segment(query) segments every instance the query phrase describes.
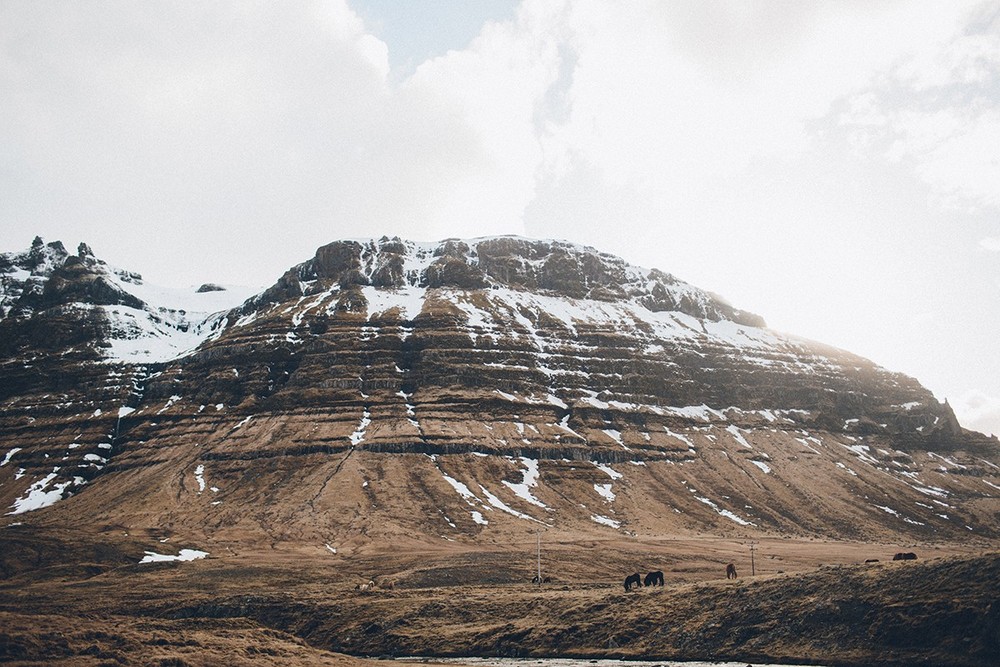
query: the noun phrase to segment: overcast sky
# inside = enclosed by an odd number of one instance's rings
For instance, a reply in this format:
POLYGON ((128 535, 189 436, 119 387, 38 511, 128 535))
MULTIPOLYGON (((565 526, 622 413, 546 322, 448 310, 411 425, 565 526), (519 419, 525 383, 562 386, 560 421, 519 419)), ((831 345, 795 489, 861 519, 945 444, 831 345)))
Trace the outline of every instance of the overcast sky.
POLYGON ((658 267, 764 316, 772 327, 843 347, 915 377, 953 405, 965 426, 1000 433, 1000 2, 901 2, 510 0, 323 0, 291 2, 63 2, 0 0, 0 250, 25 249, 35 234, 73 246, 84 239, 98 255, 165 285, 192 285, 210 281, 264 286, 331 239, 388 234, 421 240, 509 233, 587 243, 646 267, 658 267))

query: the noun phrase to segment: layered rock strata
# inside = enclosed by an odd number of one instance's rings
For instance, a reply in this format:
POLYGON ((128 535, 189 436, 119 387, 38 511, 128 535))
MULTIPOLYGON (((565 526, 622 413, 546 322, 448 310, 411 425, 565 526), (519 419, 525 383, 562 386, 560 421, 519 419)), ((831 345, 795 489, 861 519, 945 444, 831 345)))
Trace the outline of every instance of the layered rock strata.
MULTIPOLYGON (((157 528, 221 543, 303 543, 337 550, 386 539, 498 540, 542 526, 574 536, 773 533, 867 539, 995 537, 1000 504, 1000 458, 996 441, 962 429, 950 409, 914 380, 846 352, 769 330, 762 319, 660 271, 640 269, 608 254, 561 242, 504 237, 425 244, 389 238, 333 242, 234 309, 214 314, 164 308, 136 296, 141 277, 107 268, 84 247, 72 258, 53 244, 0 259, 3 278, 2 360, 0 502, 14 512, 51 505, 33 516, 157 528)), ((226 292, 191 290, 203 299, 226 292)))

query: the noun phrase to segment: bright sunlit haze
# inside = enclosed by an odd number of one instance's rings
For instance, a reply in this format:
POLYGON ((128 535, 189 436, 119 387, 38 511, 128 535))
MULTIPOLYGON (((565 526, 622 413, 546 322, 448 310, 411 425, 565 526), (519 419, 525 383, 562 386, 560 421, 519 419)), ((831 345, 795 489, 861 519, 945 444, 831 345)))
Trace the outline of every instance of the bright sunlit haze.
POLYGON ((168 287, 214 282, 264 287, 323 244, 340 238, 391 235, 422 241, 504 234, 572 240, 669 273, 763 316, 771 327, 845 348, 915 377, 953 407, 965 427, 1000 435, 1000 4, 993 2, 627 2, 546 0, 406 3, 354 0, 251 4, 234 2, 131 3, 3 2, 0 16, 0 251, 26 249, 35 235, 74 247, 85 240, 98 256, 168 287))

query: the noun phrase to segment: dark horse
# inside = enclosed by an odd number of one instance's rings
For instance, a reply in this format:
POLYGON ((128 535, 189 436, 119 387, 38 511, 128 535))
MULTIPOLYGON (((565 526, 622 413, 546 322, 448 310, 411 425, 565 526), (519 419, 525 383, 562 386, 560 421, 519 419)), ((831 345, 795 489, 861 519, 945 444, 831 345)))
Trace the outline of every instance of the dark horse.
POLYGON ((636 587, 642 587, 642 581, 640 575, 637 573, 635 573, 626 577, 624 584, 626 591, 630 591, 634 583, 636 587))
POLYGON ((662 571, 654 571, 647 574, 642 584, 647 587, 656 585, 663 586, 664 584, 664 576, 662 571))
POLYGON ((739 578, 734 563, 729 563, 726 568, 726 573, 727 579, 734 579, 739 578))
POLYGON ((901 560, 916 560, 917 558, 916 554, 912 552, 901 552, 894 555, 893 559, 894 561, 901 560))

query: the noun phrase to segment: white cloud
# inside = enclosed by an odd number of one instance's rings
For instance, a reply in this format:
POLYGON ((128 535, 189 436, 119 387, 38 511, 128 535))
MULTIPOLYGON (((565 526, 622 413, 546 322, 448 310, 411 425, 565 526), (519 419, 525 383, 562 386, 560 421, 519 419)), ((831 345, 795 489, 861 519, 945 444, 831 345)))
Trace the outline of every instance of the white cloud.
POLYGON ((966 428, 973 430, 1000 437, 1000 396, 989 395, 975 390, 966 393, 951 403, 952 407, 961 424, 966 428))
POLYGON ((889 159, 903 165, 932 188, 940 204, 947 207, 980 209, 1000 207, 1000 164, 995 149, 1000 143, 1000 15, 993 3, 982 3, 977 7, 954 14, 964 20, 961 29, 939 34, 937 38, 901 54, 893 67, 866 89, 847 99, 848 110, 841 115, 840 122, 854 130, 853 141, 865 149, 880 148, 889 159))
POLYGON ((523 233, 523 212, 535 194, 536 170, 543 159, 537 131, 537 110, 539 102, 558 74, 559 60, 555 42, 535 34, 533 23, 537 20, 527 8, 519 11, 515 22, 488 23, 478 38, 464 51, 454 51, 423 63, 401 87, 400 95, 404 100, 418 97, 441 113, 461 118, 480 151, 477 161, 456 164, 465 174, 458 182, 447 184, 432 222, 438 238, 453 235, 481 235, 508 232, 523 233))
POLYGON ((312 1, 290 7, 215 1, 195 4, 115 3, 86 8, 70 3, 35 6, 5 3, 0 9, 0 190, 5 193, 0 218, 3 239, 27 243, 35 233, 72 243, 83 239, 113 259, 121 255, 159 278, 266 283, 321 244, 337 238, 386 233, 426 239, 504 232, 523 233, 522 212, 534 193, 534 172, 542 157, 534 129, 535 105, 557 66, 551 43, 527 40, 519 23, 489 24, 469 49, 426 62, 401 86, 390 82, 386 45, 371 35, 344 0, 312 1), (233 258, 224 266, 215 260, 223 251, 233 258))
MULTIPOLYGON (((768 163, 797 160, 818 140, 809 125, 847 92, 862 88, 905 53, 953 34, 961 12, 934 4, 826 5, 799 3, 682 3, 524 0, 513 21, 489 23, 467 48, 427 61, 402 83, 392 81, 386 45, 374 37, 344 0, 312 1, 290 8, 215 0, 195 5, 122 3, 87 8, 72 4, 0 5, 0 146, 0 185, 7 196, 0 213, 2 228, 85 240, 113 256, 119 248, 155 274, 207 272, 220 252, 240 251, 237 274, 209 277, 236 282, 252 271, 265 281, 321 243, 337 237, 391 232, 422 239, 510 232, 614 241, 637 237, 683 220, 723 235, 728 224, 718 202, 734 199, 729 184, 768 163), (276 232, 296 242, 274 244, 276 232)), ((974 148, 985 161, 996 124, 984 114, 959 145, 929 147, 920 174, 939 181, 974 148)), ((951 190, 986 190, 995 169, 955 178, 951 190)), ((855 118, 879 121, 877 98, 852 103, 855 118)))
POLYGON ((953 206, 1000 207, 1000 163, 995 148, 1000 145, 1000 110, 980 110, 972 114, 952 108, 929 112, 904 112, 895 114, 892 129, 898 137, 888 151, 890 158, 907 162, 917 176, 933 187, 943 204, 953 206))
POLYGON ((1000 35, 997 31, 1000 26, 1000 14, 993 2, 979 2, 960 14, 963 20, 962 29, 945 39, 912 51, 896 66, 893 77, 909 88, 917 92, 939 91, 955 84, 978 87, 988 84, 996 75, 996 69, 1000 59, 1000 35))
POLYGON ((1000 252, 1000 237, 988 237, 980 240, 979 243, 979 247, 984 250, 991 252, 1000 252))
POLYGON ((674 191, 676 187, 666 184, 741 173, 754 160, 799 154, 811 141, 803 124, 827 113, 834 99, 869 83, 872 77, 909 49, 951 34, 957 15, 912 11, 913 5, 833 6, 799 3, 663 3, 651 1, 614 5, 602 2, 574 2, 567 22, 578 61, 570 94, 572 118, 558 133, 566 149, 599 166, 618 183, 636 182, 642 190, 674 191))

